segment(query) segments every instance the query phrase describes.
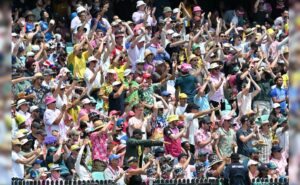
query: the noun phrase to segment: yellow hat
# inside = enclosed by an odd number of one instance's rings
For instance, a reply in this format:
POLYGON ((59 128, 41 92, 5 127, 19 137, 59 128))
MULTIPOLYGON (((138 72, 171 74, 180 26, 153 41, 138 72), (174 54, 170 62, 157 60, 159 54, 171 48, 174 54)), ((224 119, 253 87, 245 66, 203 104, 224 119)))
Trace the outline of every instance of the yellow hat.
POLYGON ((74 151, 80 149, 80 146, 76 144, 75 144, 73 145, 72 145, 70 149, 72 150, 70 151, 74 151))
POLYGON ((12 145, 22 145, 22 144, 19 139, 16 139, 12 140, 12 145))
POLYGON ((177 115, 171 115, 169 116, 168 116, 167 120, 169 123, 174 121, 178 121, 179 120, 179 116, 177 115))
POLYGON ((180 99, 185 99, 189 97, 184 93, 180 93, 179 96, 180 99))
POLYGON ((17 114, 15 118, 17 125, 21 125, 21 124, 25 123, 26 119, 25 117, 19 114, 17 114))
POLYGON ((274 31, 272 28, 269 28, 267 31, 268 34, 271 35, 275 32, 274 31))
POLYGON ((287 47, 285 47, 282 52, 284 54, 289 53, 289 48, 287 47))
POLYGON ((188 60, 189 64, 190 62, 193 58, 198 58, 195 54, 191 54, 188 60))

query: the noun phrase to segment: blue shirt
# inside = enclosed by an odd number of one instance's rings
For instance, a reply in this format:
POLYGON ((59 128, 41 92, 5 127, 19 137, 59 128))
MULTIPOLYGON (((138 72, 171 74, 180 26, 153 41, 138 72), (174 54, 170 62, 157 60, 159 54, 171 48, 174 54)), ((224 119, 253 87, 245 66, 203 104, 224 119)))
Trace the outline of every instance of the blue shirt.
MULTIPOLYGON (((288 91, 286 89, 280 88, 278 88, 277 86, 271 90, 270 95, 273 98, 274 97, 278 99, 282 99, 287 97, 288 95, 288 91)), ((286 107, 287 109, 287 105, 286 101, 282 101, 281 103, 280 101, 280 106, 281 112, 285 112, 286 107)))
POLYGON ((202 98, 201 95, 198 99, 196 94, 195 98, 194 96, 194 103, 199 106, 199 111, 203 111, 208 110, 210 109, 209 100, 208 94, 204 95, 202 98))

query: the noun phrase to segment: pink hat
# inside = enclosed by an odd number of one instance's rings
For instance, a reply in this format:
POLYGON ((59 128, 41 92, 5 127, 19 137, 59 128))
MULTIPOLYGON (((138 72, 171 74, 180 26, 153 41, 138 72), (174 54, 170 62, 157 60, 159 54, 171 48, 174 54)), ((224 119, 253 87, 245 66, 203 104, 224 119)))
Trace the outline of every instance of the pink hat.
POLYGON ((196 6, 193 8, 193 12, 202 11, 201 7, 200 6, 196 6))
POLYGON ((47 96, 45 99, 45 104, 48 105, 57 101, 56 100, 53 96, 47 96))
POLYGON ((128 117, 132 117, 136 114, 132 111, 129 111, 128 113, 128 117))
POLYGON ((181 66, 181 71, 184 72, 188 72, 190 68, 191 69, 192 69, 191 65, 186 63, 183 63, 181 66))

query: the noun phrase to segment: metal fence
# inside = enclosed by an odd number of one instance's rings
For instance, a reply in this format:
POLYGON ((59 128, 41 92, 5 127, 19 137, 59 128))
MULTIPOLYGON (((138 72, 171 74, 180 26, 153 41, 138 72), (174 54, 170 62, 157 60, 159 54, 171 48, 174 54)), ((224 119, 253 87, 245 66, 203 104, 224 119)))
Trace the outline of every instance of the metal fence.
MULTIPOLYGON (((19 180, 13 179, 12 181, 12 185, 116 185, 116 183, 107 180, 101 181, 83 181, 79 180, 65 181, 43 181, 23 180, 19 180)), ((208 179, 205 178, 201 179, 181 179, 177 180, 173 179, 169 180, 153 180, 148 182, 147 184, 152 185, 224 185, 224 179, 220 178, 221 179, 208 179)), ((255 179, 252 181, 252 185, 288 185, 288 179, 255 179)))

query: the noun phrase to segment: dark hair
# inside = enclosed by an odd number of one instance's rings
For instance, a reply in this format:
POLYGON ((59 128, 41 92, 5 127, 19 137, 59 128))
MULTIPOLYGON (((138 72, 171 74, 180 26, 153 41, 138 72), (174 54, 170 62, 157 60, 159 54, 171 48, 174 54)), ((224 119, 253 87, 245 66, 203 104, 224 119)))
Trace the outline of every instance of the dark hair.
POLYGON ((193 110, 191 109, 198 109, 199 107, 194 103, 189 103, 186 108, 186 112, 189 113, 193 110))
POLYGON ((276 83, 278 79, 279 79, 281 78, 282 80, 282 76, 276 76, 274 79, 275 84, 276 83))
POLYGON ((242 72, 244 69, 248 69, 249 68, 249 64, 247 63, 243 63, 241 69, 242 72))

